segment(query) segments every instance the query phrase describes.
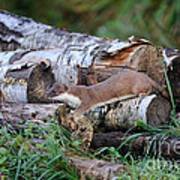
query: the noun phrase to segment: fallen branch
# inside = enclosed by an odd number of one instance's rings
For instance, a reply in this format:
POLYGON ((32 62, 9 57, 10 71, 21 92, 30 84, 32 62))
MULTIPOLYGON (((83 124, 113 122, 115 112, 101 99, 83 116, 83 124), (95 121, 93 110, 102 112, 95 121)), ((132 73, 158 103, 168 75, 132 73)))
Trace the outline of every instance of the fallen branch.
MULTIPOLYGON (((178 160, 180 157, 180 138, 175 138, 160 137, 153 141, 153 138, 150 136, 144 135, 144 137, 142 132, 141 134, 143 135, 139 136, 135 137, 128 141, 119 149, 122 154, 125 154, 131 150, 136 156, 140 155, 143 156, 149 154, 147 155, 152 155, 156 157, 163 157, 166 159, 174 159, 178 160), (148 145, 151 148, 147 149, 148 145)), ((91 148, 97 149, 103 147, 113 147, 117 148, 122 145, 122 144, 125 140, 130 138, 133 134, 125 134, 122 132, 111 132, 109 133, 98 133, 94 134, 93 139, 91 144, 91 148)))
POLYGON ((2 126, 5 124, 9 124, 11 125, 13 129, 17 130, 21 129, 25 130, 27 128, 26 123, 31 122, 35 124, 37 124, 40 126, 45 127, 49 124, 46 123, 48 119, 53 119, 54 114, 56 110, 60 105, 61 104, 6 104, 2 106, 1 105, 0 120, 0 126, 2 126))

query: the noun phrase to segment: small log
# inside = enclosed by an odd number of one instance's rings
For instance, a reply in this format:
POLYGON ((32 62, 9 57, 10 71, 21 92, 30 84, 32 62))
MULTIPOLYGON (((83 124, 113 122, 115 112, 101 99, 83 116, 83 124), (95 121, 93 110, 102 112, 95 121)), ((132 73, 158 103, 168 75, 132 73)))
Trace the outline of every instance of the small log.
POLYGON ((82 179, 92 179, 90 178, 101 180, 110 180, 119 175, 125 173, 126 169, 126 168, 124 165, 111 163, 106 161, 94 159, 93 160, 81 157, 75 156, 77 157, 67 157, 68 161, 68 162, 71 166, 75 166, 77 169, 79 174, 79 178, 82 179))
POLYGON ((46 123, 48 119, 52 119, 54 115, 56 110, 60 105, 61 104, 4 104, 6 105, 1 105, 0 114, 0 127, 6 125, 10 124, 12 129, 18 130, 22 129, 26 129, 26 123, 28 122, 32 122, 36 124, 38 124, 43 127, 43 126, 46 127, 47 125, 46 123))
MULTIPOLYGON (((136 156, 139 155, 143 155, 147 154, 152 155, 158 157, 163 157, 167 159, 180 159, 180 138, 165 138, 167 137, 161 138, 161 137, 152 143, 152 137, 150 136, 145 135, 143 136, 139 136, 127 142, 126 143, 120 150, 121 154, 125 154, 131 150, 136 156), (147 153, 147 151, 146 147, 151 143, 151 147, 147 153)), ((95 133, 91 144, 91 148, 96 149, 103 147, 119 147, 122 143, 125 140, 129 137, 133 135, 131 134, 126 134, 126 135, 122 132, 111 132, 109 133, 95 133)))

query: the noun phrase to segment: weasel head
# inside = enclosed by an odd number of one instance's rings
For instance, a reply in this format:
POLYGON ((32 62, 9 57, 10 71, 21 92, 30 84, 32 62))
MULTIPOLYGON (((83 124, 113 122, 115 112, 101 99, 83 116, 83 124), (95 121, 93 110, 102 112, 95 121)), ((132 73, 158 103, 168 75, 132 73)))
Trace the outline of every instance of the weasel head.
POLYGON ((53 97, 56 97, 62 94, 67 92, 68 88, 69 87, 63 84, 55 83, 47 92, 45 95, 46 99, 47 98, 53 99, 53 97))
POLYGON ((45 95, 45 98, 52 99, 52 100, 56 100, 66 103, 70 106, 74 107, 78 107, 81 103, 81 102, 80 98, 74 95, 70 92, 68 91, 70 88, 64 84, 55 83, 48 91, 45 95))

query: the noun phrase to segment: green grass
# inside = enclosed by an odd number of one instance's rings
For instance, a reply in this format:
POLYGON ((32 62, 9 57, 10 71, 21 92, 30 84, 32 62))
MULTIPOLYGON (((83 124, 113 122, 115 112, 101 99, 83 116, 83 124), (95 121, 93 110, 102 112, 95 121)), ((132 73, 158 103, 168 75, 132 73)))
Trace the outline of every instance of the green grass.
POLYGON ((11 179, 16 179, 14 180, 23 179, 39 179, 37 180, 44 179, 62 179, 66 178, 71 180, 78 179, 77 174, 75 168, 69 167, 67 161, 65 157, 65 150, 63 149, 63 145, 61 145, 61 141, 65 142, 65 138, 61 138, 57 136, 59 129, 57 129, 57 125, 51 122, 51 126, 47 128, 43 131, 37 126, 35 132, 32 132, 31 124, 27 130, 23 134, 22 132, 14 134, 9 133, 6 127, 2 127, 0 130, 0 144, 1 148, 0 155, 0 169, 3 174, 7 176, 11 179), (29 140, 37 136, 37 132, 42 141, 41 143, 34 143, 29 140))
MULTIPOLYGON (((100 149, 95 152, 91 152, 88 150, 82 150, 79 145, 81 141, 71 141, 69 132, 65 129, 59 127, 54 119, 53 123, 49 121, 50 126, 42 130, 40 127, 36 126, 36 128, 32 130, 33 123, 29 124, 25 132, 13 133, 9 133, 7 127, 2 127, 0 130, 0 171, 10 179, 16 180, 21 179, 39 179, 68 179, 70 180, 79 179, 77 171, 74 167, 69 167, 66 159, 66 155, 75 155, 86 156, 86 157, 103 159, 111 162, 124 164, 127 168, 127 171, 121 176, 114 178, 114 180, 127 179, 150 179, 154 180, 159 178, 162 179, 178 179, 180 176, 179 169, 176 162, 165 160, 161 158, 154 158, 149 156, 139 157, 141 158, 134 157, 132 152, 128 153, 123 157, 115 147, 105 147, 100 149), (41 143, 37 143, 30 141, 30 139, 37 138, 43 139, 41 143)), ((156 134, 155 139, 160 137, 157 135, 177 135, 176 129, 160 130, 158 128, 147 126, 143 126, 149 131, 156 134)), ((126 140, 120 148, 129 141, 141 134, 137 134, 126 140)))

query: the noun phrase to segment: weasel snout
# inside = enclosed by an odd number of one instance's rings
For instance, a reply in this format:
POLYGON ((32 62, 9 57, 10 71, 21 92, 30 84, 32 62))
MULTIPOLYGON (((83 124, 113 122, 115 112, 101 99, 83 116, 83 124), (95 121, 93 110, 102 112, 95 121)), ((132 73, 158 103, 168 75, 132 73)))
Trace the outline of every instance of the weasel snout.
POLYGON ((45 94, 44 97, 48 99, 49 98, 53 97, 58 96, 63 93, 67 91, 67 89, 68 89, 66 85, 62 84, 55 83, 45 94))

